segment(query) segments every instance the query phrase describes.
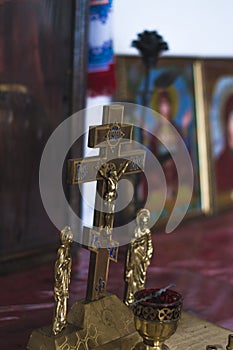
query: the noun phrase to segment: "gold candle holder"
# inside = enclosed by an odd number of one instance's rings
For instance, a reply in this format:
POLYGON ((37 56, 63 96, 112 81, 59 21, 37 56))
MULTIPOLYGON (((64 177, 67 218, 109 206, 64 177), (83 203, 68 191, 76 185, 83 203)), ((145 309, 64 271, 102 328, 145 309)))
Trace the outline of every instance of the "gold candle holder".
POLYGON ((137 331, 143 339, 143 341, 137 345, 135 349, 158 350, 169 350, 168 346, 163 343, 175 333, 181 314, 181 310, 183 302, 183 298, 182 295, 170 289, 156 295, 159 290, 157 289, 145 289, 135 293, 135 301, 132 307, 134 315, 135 325, 137 331))

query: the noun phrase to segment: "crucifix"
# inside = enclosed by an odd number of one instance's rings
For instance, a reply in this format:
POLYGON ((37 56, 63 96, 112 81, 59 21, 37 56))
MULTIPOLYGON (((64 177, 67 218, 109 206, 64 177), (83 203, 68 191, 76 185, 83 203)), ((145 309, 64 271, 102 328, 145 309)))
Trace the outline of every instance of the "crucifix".
POLYGON ((141 172, 144 168, 145 160, 145 151, 141 150, 131 150, 127 152, 122 152, 122 147, 126 144, 132 143, 133 124, 123 124, 123 117, 124 107, 121 105, 111 105, 103 107, 103 125, 89 127, 88 146, 92 148, 100 148, 99 156, 91 157, 84 159, 72 159, 68 160, 68 182, 73 185, 97 180, 97 191, 99 195, 96 195, 94 217, 94 228, 90 228, 84 227, 83 236, 83 245, 88 247, 90 251, 90 258, 86 299, 88 301, 97 300, 105 296, 109 265, 110 260, 117 262, 118 244, 112 238, 112 231, 114 223, 114 210, 117 194, 118 182, 124 176, 141 172))

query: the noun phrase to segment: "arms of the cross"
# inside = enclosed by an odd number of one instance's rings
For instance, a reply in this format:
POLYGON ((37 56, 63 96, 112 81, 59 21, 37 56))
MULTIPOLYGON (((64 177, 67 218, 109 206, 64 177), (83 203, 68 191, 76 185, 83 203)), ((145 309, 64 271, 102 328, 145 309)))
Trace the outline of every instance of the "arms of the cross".
POLYGON ((117 262, 118 251, 119 243, 113 240, 109 231, 105 229, 101 229, 98 231, 92 228, 90 228, 84 227, 84 239, 83 244, 89 247, 88 248, 88 249, 96 253, 100 253, 99 252, 102 248, 106 248, 109 252, 109 260, 116 262, 117 262))
POLYGON ((68 183, 72 185, 94 181, 104 180, 99 171, 102 166, 104 167, 107 163, 109 168, 119 169, 125 155, 125 159, 129 161, 128 165, 124 173, 125 177, 127 175, 139 173, 143 171, 145 163, 145 151, 141 150, 136 151, 132 151, 121 155, 122 158, 118 158, 112 159, 107 162, 107 158, 98 157, 91 157, 84 159, 68 159, 68 183))

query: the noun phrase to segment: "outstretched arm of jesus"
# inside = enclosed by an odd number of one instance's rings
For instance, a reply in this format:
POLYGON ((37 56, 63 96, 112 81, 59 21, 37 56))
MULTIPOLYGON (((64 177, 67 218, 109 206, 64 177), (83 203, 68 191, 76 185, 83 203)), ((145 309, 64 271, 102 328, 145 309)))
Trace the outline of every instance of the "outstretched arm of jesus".
POLYGON ((124 165, 121 167, 118 173, 118 179, 120 179, 120 178, 124 173, 126 170, 128 166, 131 161, 130 160, 126 160, 128 161, 125 161, 124 165))

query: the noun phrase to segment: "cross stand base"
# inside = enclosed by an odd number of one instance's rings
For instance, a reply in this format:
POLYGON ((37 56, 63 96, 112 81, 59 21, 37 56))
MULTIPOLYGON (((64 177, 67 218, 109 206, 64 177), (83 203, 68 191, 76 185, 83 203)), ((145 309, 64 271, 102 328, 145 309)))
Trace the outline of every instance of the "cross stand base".
POLYGON ((67 317, 67 326, 56 336, 51 333, 51 326, 38 329, 33 331, 30 337, 27 347, 28 350, 88 350, 92 349, 105 350, 128 350, 133 348, 141 339, 134 326, 134 317, 132 311, 114 295, 110 294, 98 300, 90 302, 83 300, 76 302, 72 307, 67 317))

